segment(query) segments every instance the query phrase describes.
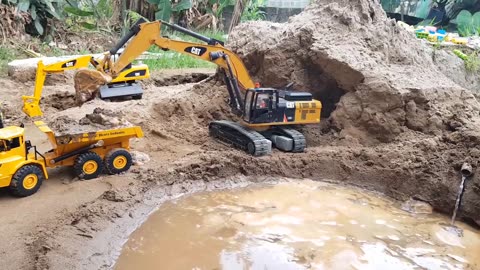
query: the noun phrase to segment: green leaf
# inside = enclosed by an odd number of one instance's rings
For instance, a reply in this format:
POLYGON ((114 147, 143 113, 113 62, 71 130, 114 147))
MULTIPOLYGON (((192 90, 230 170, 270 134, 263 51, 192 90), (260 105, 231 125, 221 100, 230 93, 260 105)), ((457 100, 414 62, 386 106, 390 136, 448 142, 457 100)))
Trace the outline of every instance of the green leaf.
POLYGON ((64 8, 65 11, 71 14, 84 17, 89 16, 95 15, 94 14, 94 12, 82 10, 81 9, 69 6, 68 6, 64 8))
POLYGON ((159 11, 155 13, 155 16, 157 20, 160 19, 168 22, 170 19, 172 13, 172 9, 170 0, 160 0, 158 6, 159 11))
POLYGON ((55 11, 55 7, 53 5, 50 0, 43 0, 43 2, 47 5, 48 9, 47 10, 55 11))
POLYGON ((87 22, 83 22, 81 23, 82 27, 83 27, 90 30, 94 30, 96 29, 96 25, 94 24, 92 24, 87 22))
POLYGON ((44 32, 44 30, 43 26, 42 26, 40 21, 38 17, 37 20, 34 21, 34 22, 35 27, 37 31, 41 36, 44 32))
POLYGON ((30 13, 32 20, 36 20, 37 17, 36 8, 33 4, 31 7, 30 5, 30 13))
POLYGON ((17 4, 19 2, 16 0, 8 0, 8 2, 13 4, 17 4))
POLYGON ((476 12, 473 16, 472 19, 473 23, 473 27, 476 28, 480 27, 480 12, 476 12))
POLYGON ((48 10, 45 10, 55 18, 57 19, 61 19, 61 16, 55 11, 46 9, 48 10))
POLYGON ((458 27, 470 27, 472 23, 472 14, 467 10, 463 10, 457 15, 456 19, 458 27))
POLYGON ((18 10, 22 12, 25 12, 29 10, 30 5, 30 1, 28 0, 20 0, 20 1, 17 6, 18 10))
POLYGON ((172 9, 172 11, 176 12, 184 10, 187 10, 191 8, 192 6, 191 0, 180 0, 180 2, 175 5, 172 9))

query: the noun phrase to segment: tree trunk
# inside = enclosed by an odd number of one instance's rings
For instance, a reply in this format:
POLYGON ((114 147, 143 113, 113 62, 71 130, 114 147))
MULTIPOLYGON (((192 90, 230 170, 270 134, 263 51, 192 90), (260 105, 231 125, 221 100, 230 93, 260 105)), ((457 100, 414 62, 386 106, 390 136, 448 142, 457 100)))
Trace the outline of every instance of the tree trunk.
POLYGON ((236 2, 232 16, 228 33, 230 33, 236 25, 237 26, 240 22, 240 20, 246 5, 247 4, 249 0, 236 0, 236 2))

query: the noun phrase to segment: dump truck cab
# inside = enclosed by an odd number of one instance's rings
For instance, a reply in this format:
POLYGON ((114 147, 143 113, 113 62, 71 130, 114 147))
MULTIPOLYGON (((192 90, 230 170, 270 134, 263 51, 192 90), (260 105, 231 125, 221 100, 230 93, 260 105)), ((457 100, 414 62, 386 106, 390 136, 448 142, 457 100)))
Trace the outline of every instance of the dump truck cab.
POLYGON ((24 135, 25 131, 23 127, 11 126, 0 129, 0 187, 7 187, 9 186, 18 189, 20 189, 18 193, 22 193, 27 194, 31 192, 36 192, 38 182, 48 177, 44 162, 38 161, 35 153, 30 154, 28 153, 31 146, 30 142, 25 140, 24 135), (20 187, 16 186, 21 183, 20 187))

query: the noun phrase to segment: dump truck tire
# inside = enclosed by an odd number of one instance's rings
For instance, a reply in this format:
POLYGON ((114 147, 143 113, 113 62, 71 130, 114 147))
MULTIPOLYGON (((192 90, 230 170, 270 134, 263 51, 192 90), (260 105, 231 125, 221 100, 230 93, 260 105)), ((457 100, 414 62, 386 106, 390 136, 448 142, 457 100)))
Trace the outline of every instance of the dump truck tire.
POLYGON ((105 157, 105 164, 104 162, 105 168, 107 173, 112 175, 114 174, 118 174, 123 172, 128 171, 132 164, 132 156, 127 150, 119 148, 120 149, 114 149, 109 152, 105 157))
POLYGON ((15 196, 22 197, 29 196, 37 192, 41 185, 43 181, 44 177, 42 170, 38 166, 34 165, 26 165, 17 170, 17 171, 14 175, 11 181, 10 188, 11 193, 15 196))
POLYGON ((81 179, 90 180, 98 177, 102 172, 104 168, 103 164, 102 159, 99 155, 93 152, 87 152, 82 154, 81 154, 76 158, 74 166, 74 170, 75 174, 81 179))

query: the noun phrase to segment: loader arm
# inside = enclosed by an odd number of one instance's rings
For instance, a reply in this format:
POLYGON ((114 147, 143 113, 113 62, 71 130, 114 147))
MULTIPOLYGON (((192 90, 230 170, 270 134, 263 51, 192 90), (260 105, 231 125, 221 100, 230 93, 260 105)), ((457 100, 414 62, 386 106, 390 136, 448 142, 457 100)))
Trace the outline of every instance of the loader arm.
POLYGON ((22 110, 30 117, 42 116, 43 114, 40 108, 39 104, 42 94, 45 81, 47 74, 52 73, 62 73, 67 70, 78 69, 88 67, 89 63, 93 61, 92 56, 86 55, 74 58, 48 65, 44 65, 42 60, 39 61, 37 65, 35 85, 33 96, 22 96, 23 102, 23 106, 22 110))

